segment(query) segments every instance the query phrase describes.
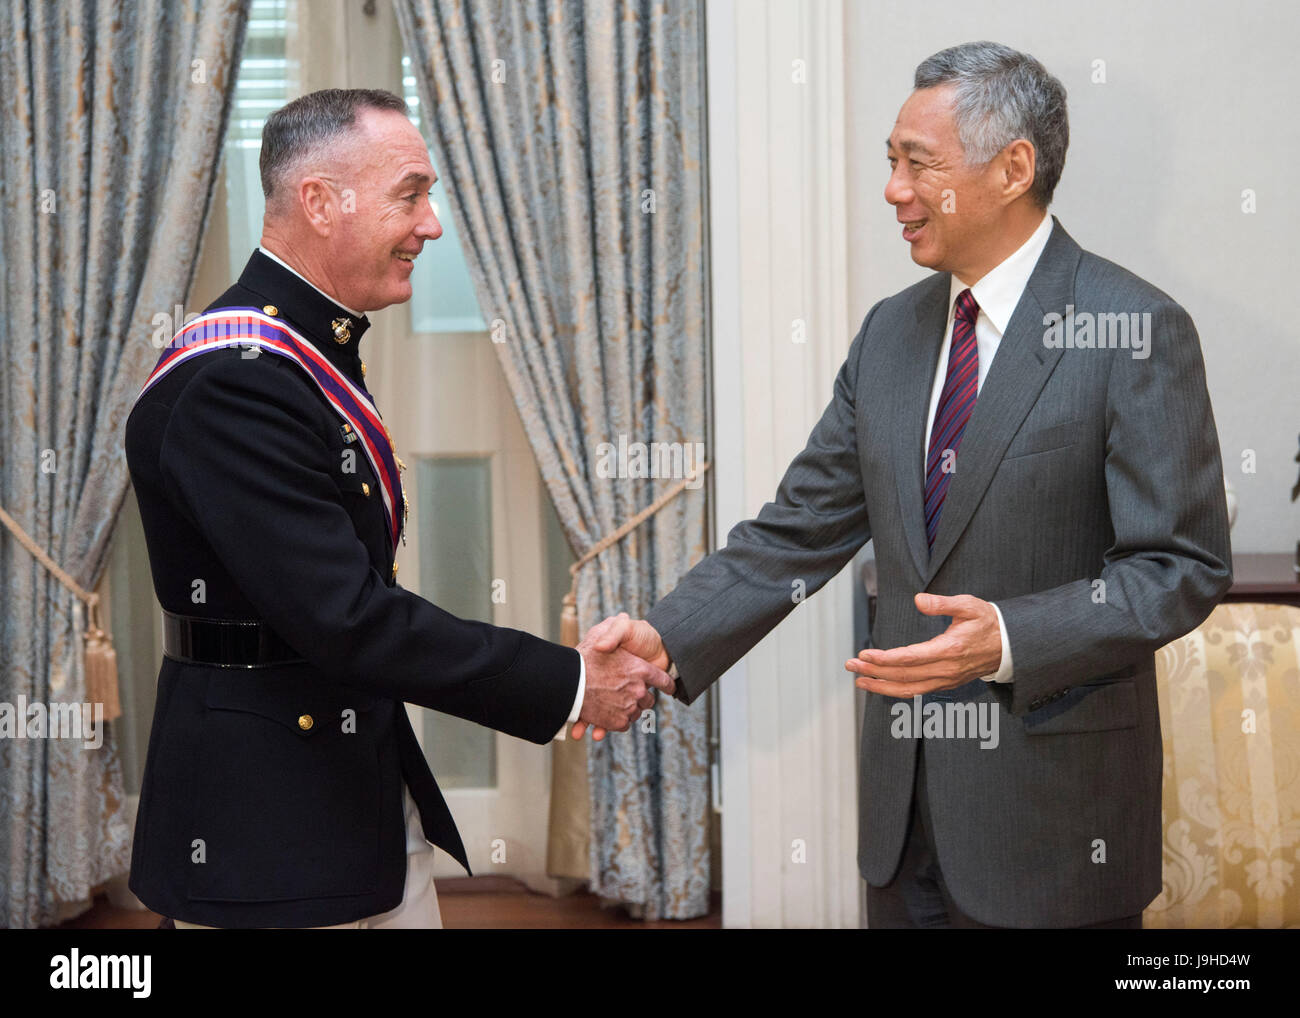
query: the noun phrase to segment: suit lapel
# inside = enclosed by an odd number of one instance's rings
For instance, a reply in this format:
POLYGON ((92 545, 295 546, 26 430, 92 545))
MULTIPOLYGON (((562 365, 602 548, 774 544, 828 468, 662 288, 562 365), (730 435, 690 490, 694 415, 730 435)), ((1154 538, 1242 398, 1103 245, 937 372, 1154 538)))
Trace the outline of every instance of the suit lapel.
MULTIPOLYGON (((1053 231, 1007 327, 963 435, 957 457, 957 468, 951 479, 927 566, 920 571, 928 587, 971 519, 1009 445, 1063 352, 1043 346, 1044 316, 1049 311, 1064 312, 1065 305, 1073 302, 1073 281, 1081 250, 1054 218, 1053 231)), ((916 517, 921 525, 921 541, 924 548, 923 512, 918 499, 916 517)))
POLYGON ((899 373, 892 388, 894 396, 891 417, 893 440, 892 452, 903 529, 919 576, 927 576, 929 554, 924 523, 924 435, 939 351, 947 323, 950 276, 945 273, 933 277, 933 285, 915 304, 916 331, 906 342, 906 347, 899 361, 899 373))

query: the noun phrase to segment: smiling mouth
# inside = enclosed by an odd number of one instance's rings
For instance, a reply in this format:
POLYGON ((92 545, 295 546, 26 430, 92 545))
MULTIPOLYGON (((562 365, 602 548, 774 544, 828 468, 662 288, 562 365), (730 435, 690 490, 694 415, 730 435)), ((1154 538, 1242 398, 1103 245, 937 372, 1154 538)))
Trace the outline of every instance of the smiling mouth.
POLYGON ((928 219, 922 219, 903 223, 903 239, 910 241, 915 239, 922 228, 928 223, 928 219))
POLYGON ((396 251, 398 252, 394 252, 395 257, 400 260, 413 263, 419 253, 396 251))

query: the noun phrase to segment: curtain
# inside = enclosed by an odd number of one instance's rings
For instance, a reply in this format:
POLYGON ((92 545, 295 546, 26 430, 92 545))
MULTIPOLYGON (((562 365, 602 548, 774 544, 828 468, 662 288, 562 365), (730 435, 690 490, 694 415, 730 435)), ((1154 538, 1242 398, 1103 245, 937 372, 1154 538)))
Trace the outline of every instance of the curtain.
MULTIPOLYGON (((699 0, 491 0, 394 0, 432 142, 482 312, 558 516, 576 553, 582 554, 674 484, 672 477, 635 477, 637 452, 676 444, 684 456, 705 446, 708 365, 703 16, 699 0)), ((705 708, 661 697, 654 716, 588 747, 590 833, 587 872, 594 892, 647 918, 687 918, 707 913, 709 892, 707 729, 705 708)), ((644 526, 585 566, 579 575, 578 608, 581 629, 618 610, 640 616, 707 550, 706 504, 699 479, 644 526)))
MULTIPOLYGON (((138 0, 128 4, 79 0, 14 0, 0 16, 0 165, 4 166, 0 231, 0 316, 6 327, 0 351, 0 505, 84 587, 94 588, 106 562, 108 541, 129 481, 121 436, 131 404, 158 353, 152 336, 167 327, 191 282, 210 199, 247 17, 247 0, 138 0)), ((61 904, 87 899, 95 886, 128 870, 130 846, 120 760, 109 723, 98 747, 92 739, 0 738, 0 911, 7 926, 33 927, 58 921, 61 904)), ((8 705, 73 705, 85 702, 85 678, 80 651, 86 620, 79 604, 6 532, 0 531, 0 701, 8 705)))

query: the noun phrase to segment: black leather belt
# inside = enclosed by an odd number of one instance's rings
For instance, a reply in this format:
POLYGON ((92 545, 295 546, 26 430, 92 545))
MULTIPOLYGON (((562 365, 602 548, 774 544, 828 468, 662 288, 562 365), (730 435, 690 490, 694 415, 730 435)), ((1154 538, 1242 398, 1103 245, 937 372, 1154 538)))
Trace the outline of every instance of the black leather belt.
POLYGON ((163 655, 181 663, 234 668, 253 668, 306 662, 265 623, 258 621, 237 621, 205 619, 177 615, 163 610, 163 655))

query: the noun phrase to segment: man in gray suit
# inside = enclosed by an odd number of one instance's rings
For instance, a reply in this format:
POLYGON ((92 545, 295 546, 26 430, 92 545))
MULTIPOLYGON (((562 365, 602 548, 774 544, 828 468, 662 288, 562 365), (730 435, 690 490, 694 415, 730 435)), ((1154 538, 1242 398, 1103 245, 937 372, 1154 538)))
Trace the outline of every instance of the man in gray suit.
POLYGON ((793 609, 792 580, 815 592, 873 539, 880 594, 870 647, 846 664, 867 695, 860 758, 860 871, 867 883, 870 926, 1140 927, 1142 910, 1161 891, 1161 745, 1153 653, 1200 623, 1231 585, 1230 552, 1220 456, 1197 334, 1187 313, 1168 296, 1122 268, 1081 249, 1046 211, 1064 164, 1068 133, 1064 88, 1036 60, 1001 45, 972 42, 924 60, 886 145, 891 172, 885 191, 915 261, 936 273, 871 308, 835 381, 833 399, 769 504, 730 532, 726 547, 704 559, 640 622, 620 616, 596 626, 596 636, 676 669, 678 697, 690 703, 793 609))

